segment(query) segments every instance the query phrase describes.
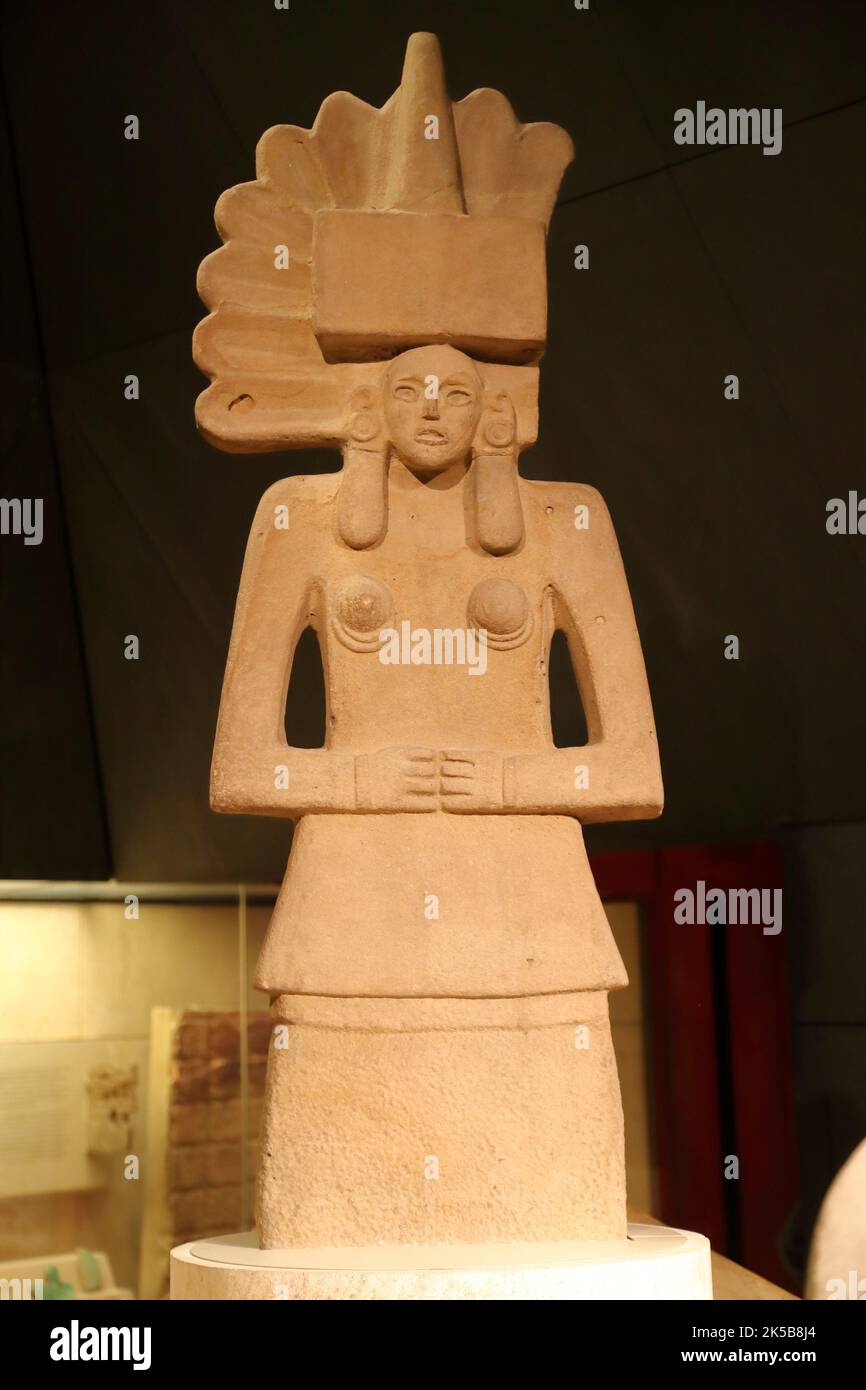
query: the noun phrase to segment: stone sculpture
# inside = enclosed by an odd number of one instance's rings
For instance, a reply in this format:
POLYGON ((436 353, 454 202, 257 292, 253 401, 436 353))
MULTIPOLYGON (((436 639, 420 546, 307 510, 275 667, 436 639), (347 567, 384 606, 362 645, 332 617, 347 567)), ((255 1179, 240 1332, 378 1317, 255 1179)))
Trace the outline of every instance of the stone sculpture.
POLYGON ((626 579, 604 500, 590 486, 522 481, 517 456, 536 439, 539 359, 546 339, 545 231, 572 145, 563 131, 547 124, 520 126, 503 95, 486 89, 451 104, 434 35, 410 38, 401 87, 380 111, 342 92, 325 101, 312 131, 276 126, 259 142, 256 181, 228 191, 216 208, 224 246, 202 263, 199 292, 213 312, 196 331, 196 361, 213 380, 196 407, 200 430, 219 447, 238 452, 326 445, 342 450, 341 472, 281 480, 262 499, 248 540, 211 771, 215 810, 288 817, 297 822, 288 869, 259 962, 257 984, 271 996, 274 1017, 256 1223, 263 1249, 625 1239, 626 1225, 622 1111, 608 1019, 608 992, 627 983, 586 859, 581 824, 659 815, 662 790, 651 703, 626 579), (292 748, 282 731, 293 650, 306 627, 319 638, 327 695, 325 747, 292 748), (553 746, 546 670, 554 631, 565 632, 589 727, 586 747, 553 746))
POLYGON ((808 1299, 862 1301, 866 1295, 866 1139, 853 1151, 834 1178, 823 1200, 812 1235, 807 1271, 805 1295, 808 1299))

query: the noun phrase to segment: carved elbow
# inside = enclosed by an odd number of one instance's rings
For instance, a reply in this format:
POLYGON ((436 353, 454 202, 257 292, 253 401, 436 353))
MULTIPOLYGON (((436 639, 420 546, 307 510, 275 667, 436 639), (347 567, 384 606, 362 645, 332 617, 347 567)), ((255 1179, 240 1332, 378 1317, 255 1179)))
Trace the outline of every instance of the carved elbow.
POLYGON ((210 809, 214 812, 219 813, 226 813, 232 811, 231 799, 223 785, 212 782, 210 787, 209 802, 210 809))
POLYGON ((212 811, 219 813, 232 813, 238 809, 239 798, 230 778, 226 773, 225 768, 215 763, 211 770, 211 774, 209 794, 209 804, 212 811))
POLYGON ((658 818, 663 812, 665 800, 664 788, 660 768, 656 760, 656 766, 649 782, 646 814, 646 818, 658 818))

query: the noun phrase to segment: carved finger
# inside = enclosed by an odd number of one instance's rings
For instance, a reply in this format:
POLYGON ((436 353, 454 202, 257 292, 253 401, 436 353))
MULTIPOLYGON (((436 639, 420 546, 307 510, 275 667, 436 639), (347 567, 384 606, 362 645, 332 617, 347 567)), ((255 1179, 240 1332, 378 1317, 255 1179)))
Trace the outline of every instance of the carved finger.
POLYGON ((438 802, 436 795, 428 791, 407 791, 398 799, 398 803, 414 810, 437 810, 438 802))

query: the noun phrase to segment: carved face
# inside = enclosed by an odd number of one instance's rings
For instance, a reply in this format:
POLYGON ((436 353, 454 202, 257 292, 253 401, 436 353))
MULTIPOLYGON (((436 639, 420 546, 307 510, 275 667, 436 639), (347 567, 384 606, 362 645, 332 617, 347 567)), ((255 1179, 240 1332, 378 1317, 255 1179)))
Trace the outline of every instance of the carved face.
POLYGON ((393 360, 386 374, 384 388, 384 411, 389 437, 398 456, 413 472, 427 474, 439 472, 466 458, 470 450, 483 405, 483 387, 474 363, 464 354, 448 346, 431 346, 407 351, 393 360))

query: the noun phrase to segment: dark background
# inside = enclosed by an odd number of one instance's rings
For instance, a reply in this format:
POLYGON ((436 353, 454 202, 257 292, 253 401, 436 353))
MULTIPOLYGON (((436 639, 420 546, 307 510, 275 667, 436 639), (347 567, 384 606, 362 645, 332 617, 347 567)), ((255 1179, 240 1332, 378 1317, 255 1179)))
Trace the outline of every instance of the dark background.
MULTIPOLYGON (((521 462, 525 476, 592 482, 610 505, 632 587, 655 705, 668 802, 661 821, 593 831, 591 848, 612 848, 773 837, 786 859, 785 941, 790 961, 803 1162, 813 1197, 866 1129, 866 876, 865 537, 828 536, 826 501, 865 484, 866 5, 849 0, 758 0, 720 5, 681 0, 595 0, 581 13, 567 0, 509 3, 339 3, 203 0, 128 5, 49 0, 4 7, 3 287, 1 495, 45 497, 45 542, 0 538, 0 877, 263 881, 281 877, 290 834, 286 824, 212 816, 207 807, 208 767, 233 605, 246 537, 258 497, 272 480, 294 471, 336 467, 336 455, 223 456, 196 437, 192 403, 205 384, 190 360, 190 334, 204 311, 194 292, 197 263, 218 244, 211 209, 222 190, 254 177, 255 142, 274 123, 311 125, 323 97, 342 87, 379 106, 398 85, 406 36, 418 27, 441 35, 452 98, 484 85, 504 90, 522 120, 551 119, 568 128, 577 148, 552 223, 549 247, 550 334, 542 378, 540 442, 521 462), (697 104, 784 108, 783 151, 674 145, 673 111, 697 104), (590 271, 572 269, 575 243, 590 245, 590 271), (740 401, 723 399, 723 376, 739 374, 740 401), (141 660, 124 660, 123 638, 139 635, 141 660), (140 376, 141 400, 124 400, 126 374, 140 376), (724 660, 724 637, 740 636, 741 660, 724 660), (140 117, 141 139, 123 139, 124 116, 140 117)), ((319 695, 311 666, 292 693, 314 739, 319 695)))

